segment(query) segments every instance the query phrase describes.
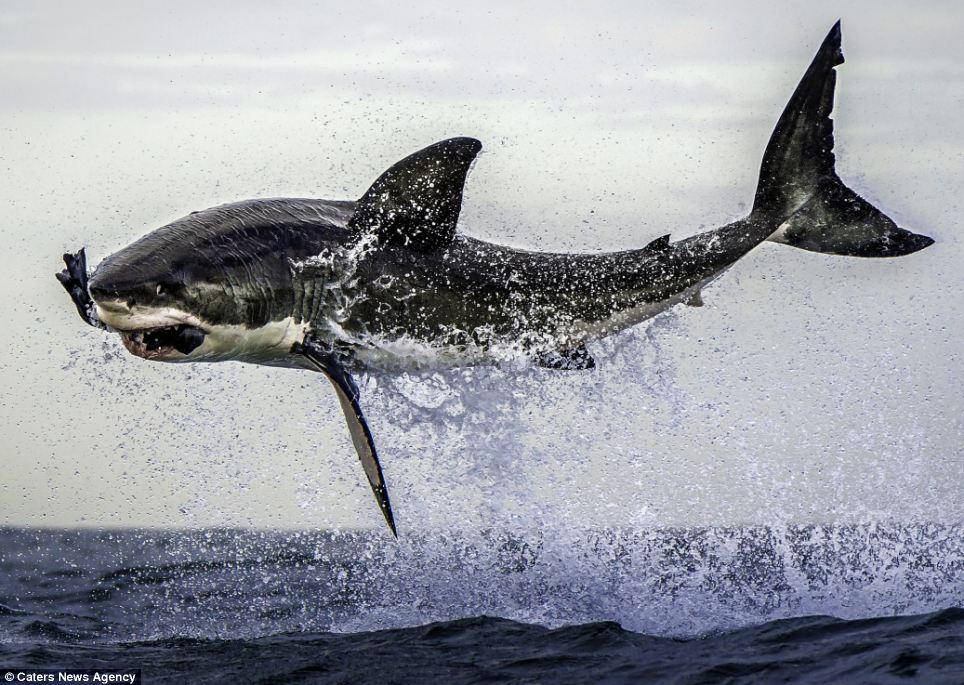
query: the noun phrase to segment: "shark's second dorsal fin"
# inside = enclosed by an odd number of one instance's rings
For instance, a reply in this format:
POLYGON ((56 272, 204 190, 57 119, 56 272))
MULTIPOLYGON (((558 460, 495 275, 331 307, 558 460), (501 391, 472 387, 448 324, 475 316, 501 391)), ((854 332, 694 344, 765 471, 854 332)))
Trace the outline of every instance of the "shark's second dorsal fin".
POLYGON ((428 251, 446 246, 454 237, 461 206, 464 182, 471 164, 481 148, 481 142, 472 138, 462 137, 441 141, 412 154, 391 167, 380 176, 358 202, 347 227, 360 236, 373 235, 380 245, 395 245, 421 251, 428 251))
POLYGON ((663 252, 670 248, 670 233, 657 238, 646 245, 644 249, 650 252, 657 253, 663 252))

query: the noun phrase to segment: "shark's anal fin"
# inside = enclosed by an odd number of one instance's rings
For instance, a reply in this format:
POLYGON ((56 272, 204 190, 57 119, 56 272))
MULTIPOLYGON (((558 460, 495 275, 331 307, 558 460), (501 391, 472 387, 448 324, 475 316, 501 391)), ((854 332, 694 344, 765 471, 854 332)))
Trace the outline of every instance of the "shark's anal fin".
POLYGON ((565 350, 558 350, 540 353, 535 360, 537 365, 548 369, 581 371, 595 368, 595 361, 584 345, 580 344, 576 347, 565 350))
POLYGON ((702 298, 700 290, 696 290, 688 299, 684 301, 684 305, 692 307, 704 307, 704 302, 702 298))
POLYGON ((334 387, 346 420, 352 441, 379 506, 393 535, 398 537, 388 493, 372 436, 359 403, 359 390, 349 372, 344 366, 336 353, 308 337, 301 343, 295 343, 291 352, 304 355, 317 369, 325 374, 334 387))
POLYGON ((69 294, 83 320, 90 325, 97 328, 106 329, 106 325, 97 318, 94 307, 94 303, 89 294, 87 286, 88 282, 87 265, 85 249, 81 248, 76 254, 64 254, 63 259, 67 268, 56 274, 58 280, 69 294))
POLYGON ((382 174, 359 200, 348 224, 349 230, 359 237, 369 235, 374 237, 379 245, 403 246, 416 251, 426 252, 445 247, 454 239, 462 202, 463 188, 469 168, 481 148, 479 140, 464 137, 444 140, 416 152, 395 164, 382 174))

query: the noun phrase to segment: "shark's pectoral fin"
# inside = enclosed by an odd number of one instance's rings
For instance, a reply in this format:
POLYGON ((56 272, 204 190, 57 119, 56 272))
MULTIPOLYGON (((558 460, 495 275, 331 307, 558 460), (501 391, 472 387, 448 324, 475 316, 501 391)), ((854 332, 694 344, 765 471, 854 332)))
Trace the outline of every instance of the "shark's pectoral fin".
POLYGON ((349 372, 343 365, 335 353, 307 338, 305 342, 294 346, 291 351, 304 355, 317 369, 325 374, 334 387, 346 420, 352 441, 379 506, 392 533, 397 539, 398 535, 394 520, 388 493, 372 436, 360 406, 358 388, 349 372))
POLYGON ((380 176, 358 202, 347 227, 358 236, 373 235, 380 245, 394 245, 425 252, 447 246, 454 238, 461 207, 464 183, 472 162, 481 149, 481 144, 477 139, 463 137, 441 141, 412 154, 391 167, 380 176))
POLYGON ((99 328, 106 329, 106 325, 97 318, 92 300, 88 291, 88 279, 85 249, 81 248, 76 254, 64 254, 63 259, 67 268, 56 274, 57 279, 61 283, 72 299, 82 319, 91 326, 99 328))
POLYGON ((580 344, 576 347, 564 350, 555 350, 538 354, 535 360, 537 365, 546 368, 560 370, 588 370, 596 367, 595 361, 584 345, 580 344))
POLYGON ((343 379, 327 372, 328 377, 335 389, 350 432, 351 438, 377 502, 393 535, 397 538, 398 534, 387 490, 372 436, 357 399, 357 394, 353 394, 343 379))

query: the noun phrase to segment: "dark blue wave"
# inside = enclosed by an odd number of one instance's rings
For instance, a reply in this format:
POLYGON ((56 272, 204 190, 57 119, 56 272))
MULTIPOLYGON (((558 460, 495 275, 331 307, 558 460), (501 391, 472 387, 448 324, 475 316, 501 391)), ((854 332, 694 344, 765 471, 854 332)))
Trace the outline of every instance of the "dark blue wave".
POLYGON ((411 628, 345 634, 327 633, 289 633, 248 640, 173 639, 104 645, 83 645, 58 643, 2 645, 0 659, 5 667, 140 668, 146 683, 214 682, 453 683, 509 682, 594 683, 875 683, 908 682, 961 684, 964 680, 964 609, 956 608, 925 615, 845 621, 828 617, 786 619, 700 639, 681 640, 634 634, 609 621, 551 629, 493 617, 475 617, 411 628))
POLYGON ((856 526, 584 532, 560 542, 551 535, 522 536, 490 532, 473 535, 428 534, 395 542, 375 533, 212 531, 106 531, 0 530, 0 667, 141 668, 146 682, 282 682, 475 683, 488 682, 637 683, 645 682, 964 683, 964 609, 964 563, 962 527, 942 524, 873 524, 856 526))

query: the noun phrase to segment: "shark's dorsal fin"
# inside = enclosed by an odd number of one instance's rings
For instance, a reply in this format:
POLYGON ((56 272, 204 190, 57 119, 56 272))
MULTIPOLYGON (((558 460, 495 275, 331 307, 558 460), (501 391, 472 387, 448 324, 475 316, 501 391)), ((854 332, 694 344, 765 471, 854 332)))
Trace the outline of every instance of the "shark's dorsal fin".
POLYGON ((379 245, 397 245, 420 251, 429 251, 443 247, 453 240, 461 207, 464 182, 470 166, 481 148, 481 142, 472 138, 462 137, 441 141, 412 154, 391 167, 380 176, 358 202, 347 227, 359 236, 373 235, 379 245))

